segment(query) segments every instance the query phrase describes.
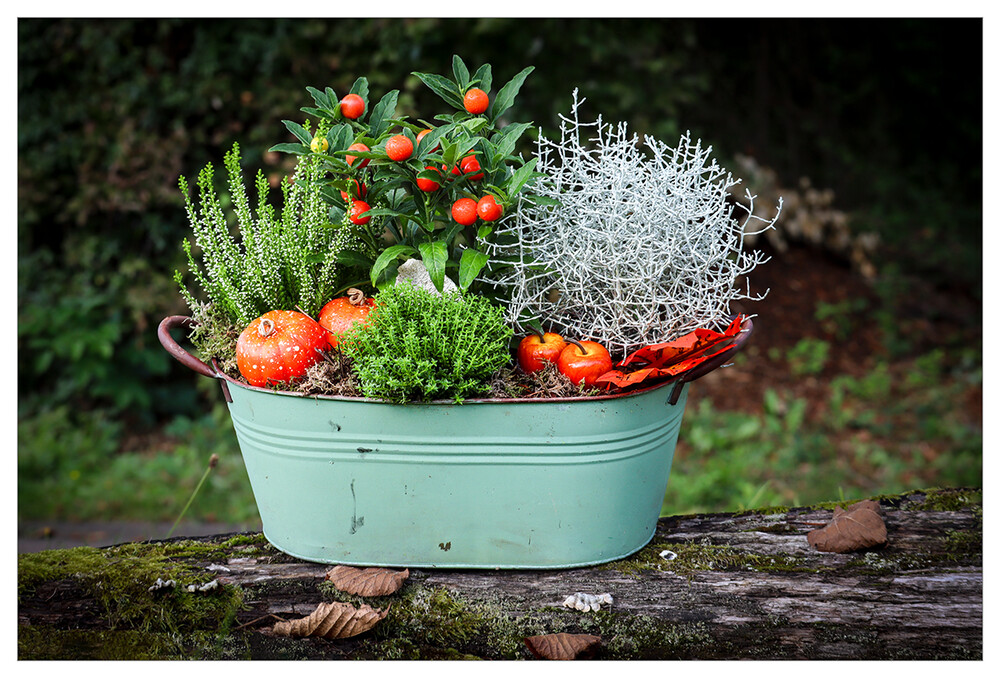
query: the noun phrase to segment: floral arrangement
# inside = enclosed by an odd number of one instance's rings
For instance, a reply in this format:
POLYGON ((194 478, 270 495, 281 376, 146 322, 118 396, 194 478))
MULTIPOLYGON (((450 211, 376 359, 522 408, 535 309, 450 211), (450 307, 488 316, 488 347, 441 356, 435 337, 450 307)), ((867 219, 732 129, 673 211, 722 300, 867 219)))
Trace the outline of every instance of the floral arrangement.
POLYGON ((519 141, 534 130, 533 124, 506 119, 532 67, 525 68, 495 91, 489 63, 472 71, 455 55, 450 76, 413 73, 445 102, 447 112, 415 121, 396 114, 396 89, 375 100, 364 77, 340 98, 332 89, 306 88, 314 104, 302 108, 308 119, 283 123, 294 138, 271 149, 296 156, 296 169, 281 188, 282 205, 271 206, 267 181, 258 174, 253 205, 243 182, 238 146, 225 156, 231 215, 216 191, 211 165, 199 174, 197 205, 180 179, 194 242, 184 241, 189 271, 202 293, 193 292, 181 271, 175 276, 195 321, 191 342, 233 377, 252 385, 342 394, 346 392, 394 402, 523 393, 578 394, 628 388, 647 380, 670 379, 716 353, 740 330, 728 311, 731 300, 754 297, 737 286, 764 257, 742 251, 746 225, 754 219, 773 229, 774 221, 754 216, 752 195, 747 206, 725 200, 736 180, 709 158, 711 151, 684 135, 675 149, 647 136, 644 149, 622 124, 580 123, 576 91, 570 117, 564 117, 558 143, 537 132, 536 153, 527 159, 516 151, 519 141), (737 206, 746 214, 743 225, 732 215, 737 206), (554 374, 567 388, 553 389, 554 374))

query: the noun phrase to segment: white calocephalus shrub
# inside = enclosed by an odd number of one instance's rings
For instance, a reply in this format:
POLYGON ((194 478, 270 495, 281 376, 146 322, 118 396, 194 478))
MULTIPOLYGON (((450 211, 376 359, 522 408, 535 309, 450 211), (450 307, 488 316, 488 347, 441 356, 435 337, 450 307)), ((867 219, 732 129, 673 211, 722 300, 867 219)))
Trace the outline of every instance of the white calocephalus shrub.
POLYGON ((740 182, 710 158, 711 150, 683 135, 674 149, 647 135, 640 146, 637 135, 628 136, 625 123, 579 122, 578 109, 583 102, 575 93, 570 117, 562 116, 558 142, 540 135, 537 143, 538 171, 546 175, 534 185, 534 192, 543 199, 530 203, 523 199, 514 214, 499 223, 491 256, 497 262, 484 277, 504 292, 508 320, 523 333, 532 319, 560 327, 572 337, 594 339, 617 353, 627 353, 642 346, 668 341, 696 328, 720 329, 730 322, 730 302, 739 299, 761 300, 740 287, 742 278, 766 259, 760 251, 743 252, 743 236, 773 228, 781 207, 770 221, 754 215, 753 198, 747 191, 748 206, 725 200, 729 189, 740 182), (736 207, 746 213, 742 224, 733 214, 736 207), (746 228, 757 221, 758 230, 746 228))

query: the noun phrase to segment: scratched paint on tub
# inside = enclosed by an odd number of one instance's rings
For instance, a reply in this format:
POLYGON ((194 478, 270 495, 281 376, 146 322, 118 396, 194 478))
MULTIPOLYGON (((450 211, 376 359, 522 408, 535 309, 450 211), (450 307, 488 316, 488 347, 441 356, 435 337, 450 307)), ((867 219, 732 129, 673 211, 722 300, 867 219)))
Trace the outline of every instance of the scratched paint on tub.
POLYGON ((352 479, 350 487, 351 489, 353 506, 351 523, 350 534, 355 534, 358 528, 363 526, 364 522, 364 516, 357 516, 357 502, 354 484, 356 480, 352 479))

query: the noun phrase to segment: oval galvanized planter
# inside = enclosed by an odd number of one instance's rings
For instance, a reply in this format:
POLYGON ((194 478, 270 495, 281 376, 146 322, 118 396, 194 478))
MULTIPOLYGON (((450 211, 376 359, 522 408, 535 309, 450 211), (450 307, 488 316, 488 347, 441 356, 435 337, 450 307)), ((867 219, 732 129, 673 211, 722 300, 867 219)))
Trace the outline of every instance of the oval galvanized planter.
POLYGON ((398 405, 360 398, 302 395, 246 386, 181 350, 169 335, 170 327, 189 325, 191 319, 175 316, 161 322, 160 340, 173 355, 197 372, 221 379, 267 540, 280 550, 307 561, 365 566, 540 569, 585 566, 619 559, 641 549, 653 537, 668 479, 690 381, 713 369, 737 352, 753 326, 748 319, 744 333, 727 353, 672 383, 622 395, 541 400, 476 400, 398 405))

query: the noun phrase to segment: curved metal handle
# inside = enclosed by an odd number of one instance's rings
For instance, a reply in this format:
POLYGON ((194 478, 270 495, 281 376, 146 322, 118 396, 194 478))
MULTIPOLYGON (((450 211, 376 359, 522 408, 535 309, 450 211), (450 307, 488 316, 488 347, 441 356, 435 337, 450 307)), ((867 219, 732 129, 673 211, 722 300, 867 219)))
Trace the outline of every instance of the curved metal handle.
POLYGON ((182 364, 197 373, 214 379, 219 377, 218 372, 202 361, 189 353, 178 344, 169 333, 172 328, 182 328, 189 329, 195 325, 194 319, 186 316, 169 316, 162 320, 158 327, 157 336, 162 346, 177 360, 182 364))
POLYGON ((683 374, 678 378, 673 387, 668 401, 671 405, 676 404, 684 384, 692 382, 713 371, 727 362, 739 351, 750 336, 753 330, 753 321, 747 317, 742 324, 741 328, 728 348, 718 355, 683 374))

